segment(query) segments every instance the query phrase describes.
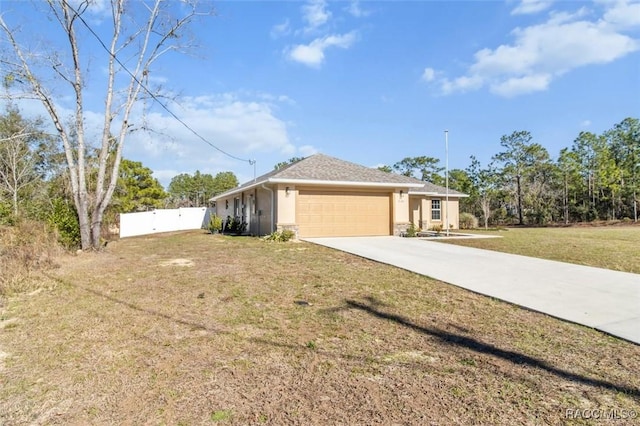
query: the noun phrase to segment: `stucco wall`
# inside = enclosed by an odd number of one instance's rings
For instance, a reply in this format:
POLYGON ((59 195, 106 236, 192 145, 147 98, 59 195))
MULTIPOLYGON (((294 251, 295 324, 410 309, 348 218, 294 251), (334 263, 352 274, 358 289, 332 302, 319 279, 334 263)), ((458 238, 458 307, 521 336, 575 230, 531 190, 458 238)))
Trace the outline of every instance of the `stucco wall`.
POLYGON ((247 222, 247 232, 253 235, 265 235, 272 232, 272 210, 271 206, 272 200, 272 196, 269 191, 261 187, 257 187, 216 200, 215 213, 226 221, 228 216, 235 217, 234 204, 238 199, 239 211, 239 216, 247 222))
POLYGON ((277 190, 277 226, 280 227, 290 225, 294 225, 296 222, 296 199, 298 192, 294 185, 278 185, 277 190), (287 188, 289 188, 288 194, 287 192, 287 188))
MULTIPOLYGON (((447 218, 447 204, 444 197, 440 197, 412 196, 410 200, 410 206, 411 220, 415 225, 423 230, 428 230, 435 225, 441 225, 445 230, 447 218), (441 201, 441 220, 432 220, 431 203, 433 199, 441 201)), ((449 219, 450 229, 459 229, 459 200, 456 198, 450 198, 448 207, 449 211, 449 219)))
MULTIPOLYGON (((251 231, 254 235, 266 235, 271 233, 276 228, 272 229, 273 224, 272 219, 272 193, 260 187, 256 190, 256 208, 254 226, 251 231)), ((275 204, 273 211, 275 214, 275 204)))

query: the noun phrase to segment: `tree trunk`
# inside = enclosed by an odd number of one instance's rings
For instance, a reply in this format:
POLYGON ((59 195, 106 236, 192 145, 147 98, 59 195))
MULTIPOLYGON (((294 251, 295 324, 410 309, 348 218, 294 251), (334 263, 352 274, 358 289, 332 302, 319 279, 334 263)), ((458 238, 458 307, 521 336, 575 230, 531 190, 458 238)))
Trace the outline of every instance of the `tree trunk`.
POLYGON ((518 212, 519 224, 521 225, 525 224, 523 222, 522 201, 521 179, 521 178, 520 174, 516 176, 517 180, 517 191, 518 212))
POLYGON ((181 30, 199 16, 213 15, 213 11, 199 11, 195 2, 183 2, 179 9, 182 16, 172 17, 173 3, 157 0, 145 5, 149 14, 145 22, 138 28, 128 28, 127 34, 121 34, 122 18, 125 13, 125 0, 110 0, 112 32, 110 45, 102 44, 109 54, 104 121, 98 157, 97 177, 94 184, 87 179, 96 168, 88 160, 85 127, 83 90, 88 90, 83 75, 88 64, 81 62, 80 45, 75 28, 85 29, 88 25, 83 17, 93 2, 86 0, 75 2, 67 0, 48 0, 50 18, 60 24, 68 52, 60 54, 56 49, 31 55, 24 51, 15 36, 17 32, 7 26, 0 13, 0 26, 16 56, 15 63, 7 62, 7 75, 16 74, 16 81, 29 87, 27 97, 39 99, 50 117, 63 143, 74 203, 78 214, 82 250, 99 249, 102 219, 116 186, 124 142, 133 125, 129 120, 133 108, 141 98, 140 92, 144 90, 151 98, 156 96, 146 87, 151 66, 165 53, 177 50, 186 45, 180 36, 181 30), (42 83, 47 80, 32 73, 32 57, 44 58, 49 61, 49 69, 55 76, 54 82, 56 91, 60 92, 63 86, 71 89, 64 95, 75 100, 74 122, 68 122, 60 113, 52 95, 52 91, 42 83), (137 46, 138 51, 124 53, 130 60, 128 69, 117 59, 130 46, 137 46), (116 117, 121 119, 119 134, 112 138, 112 125, 116 117), (118 93, 117 105, 114 106, 114 93, 118 93), (69 58, 68 63, 60 58, 69 58))

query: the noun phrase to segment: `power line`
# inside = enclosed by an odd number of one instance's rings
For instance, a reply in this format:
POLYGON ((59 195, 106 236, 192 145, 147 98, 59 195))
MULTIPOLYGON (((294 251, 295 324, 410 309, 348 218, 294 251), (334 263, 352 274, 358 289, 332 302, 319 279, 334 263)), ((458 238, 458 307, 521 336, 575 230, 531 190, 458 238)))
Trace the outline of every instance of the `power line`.
POLYGON ((126 73, 130 75, 139 86, 171 116, 194 135, 201 140, 223 154, 233 159, 240 161, 247 162, 251 165, 255 165, 256 161, 255 159, 244 159, 231 154, 218 147, 197 132, 181 119, 164 104, 157 97, 147 86, 143 83, 120 61, 116 55, 112 53, 100 37, 89 25, 84 19, 80 13, 67 3, 67 6, 74 12, 76 16, 97 40, 102 47, 122 68, 126 73))

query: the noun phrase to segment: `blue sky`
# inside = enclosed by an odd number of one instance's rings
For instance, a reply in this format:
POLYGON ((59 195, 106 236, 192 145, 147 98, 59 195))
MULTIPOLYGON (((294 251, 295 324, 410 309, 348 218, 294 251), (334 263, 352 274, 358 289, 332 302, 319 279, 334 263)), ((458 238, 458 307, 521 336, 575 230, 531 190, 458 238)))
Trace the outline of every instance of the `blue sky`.
MULTIPOLYGON (((549 0, 499 1, 311 1, 225 1, 214 3, 218 15, 200 21, 190 29, 198 43, 190 56, 174 54, 159 62, 151 77, 179 97, 167 104, 172 111, 213 144, 237 157, 257 160, 258 175, 270 171, 277 162, 318 152, 369 166, 394 163, 407 156, 428 155, 445 160, 444 129, 449 131, 449 167, 465 169, 472 154, 486 164, 500 149, 500 136, 525 129, 555 157, 562 148, 570 146, 581 130, 600 133, 629 116, 640 117, 640 1, 561 2, 549 0)), ((146 118, 159 134, 133 134, 125 146, 125 157, 145 163, 165 185, 178 173, 234 171, 242 182, 253 177, 253 166, 222 155, 190 133, 158 107, 146 118)), ((40 26, 27 37, 33 44, 49 23, 34 18, 25 2, 3 1, 0 7, 7 22, 40 26)), ((95 65, 104 61, 104 54, 87 40, 85 53, 95 65)), ((89 109, 99 118, 101 93, 97 88, 89 109)), ((94 23, 98 32, 103 26, 97 6, 94 23)), ((63 95, 58 101, 63 109, 73 107, 63 95)), ((99 80, 101 73, 92 70, 92 79, 99 80)), ((36 113, 38 108, 25 106, 25 111, 36 113)))

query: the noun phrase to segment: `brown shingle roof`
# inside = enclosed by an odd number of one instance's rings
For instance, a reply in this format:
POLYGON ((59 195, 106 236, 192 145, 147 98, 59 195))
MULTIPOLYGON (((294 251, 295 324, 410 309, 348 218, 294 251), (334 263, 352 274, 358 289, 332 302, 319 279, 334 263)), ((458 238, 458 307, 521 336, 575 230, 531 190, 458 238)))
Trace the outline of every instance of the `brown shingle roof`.
MULTIPOLYGON (((422 182, 424 183, 423 187, 419 188, 411 188, 409 191, 410 194, 429 194, 446 195, 446 188, 429 182, 422 182)), ((454 196, 459 196, 466 197, 467 195, 449 188, 449 195, 454 196)))
POLYGON ((329 181, 350 182, 382 183, 387 184, 391 183, 404 184, 419 184, 421 182, 413 178, 393 173, 388 173, 372 168, 367 167, 332 157, 322 154, 315 154, 280 170, 270 176, 270 178, 280 179, 329 181))
MULTIPOLYGON (((374 168, 367 167, 322 154, 315 154, 297 162, 265 174, 238 187, 212 198, 214 200, 251 187, 271 182, 288 182, 297 183, 301 181, 317 181, 342 183, 346 182, 361 183, 374 185, 379 184, 387 186, 395 184, 399 186, 409 188, 410 193, 445 193, 445 188, 418 180, 414 178, 392 173, 384 172, 374 168), (441 189, 441 192, 435 189, 441 189)), ((451 195, 462 194, 449 190, 451 195)))

